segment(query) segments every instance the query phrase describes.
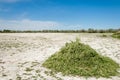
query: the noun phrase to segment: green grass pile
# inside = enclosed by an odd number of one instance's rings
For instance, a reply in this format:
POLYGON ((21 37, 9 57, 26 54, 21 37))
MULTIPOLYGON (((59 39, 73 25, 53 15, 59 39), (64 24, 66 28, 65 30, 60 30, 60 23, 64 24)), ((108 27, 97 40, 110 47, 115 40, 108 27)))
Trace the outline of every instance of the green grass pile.
POLYGON ((99 55, 96 51, 89 46, 82 43, 81 44, 77 38, 75 42, 72 41, 71 43, 66 43, 64 47, 60 49, 60 51, 53 55, 49 58, 43 63, 43 66, 52 70, 53 71, 57 72, 61 72, 65 75, 81 76, 90 77, 107 77, 114 76, 118 74, 117 70, 119 67, 119 65, 111 59, 110 58, 99 55))
POLYGON ((116 38, 120 39, 120 32, 119 32, 112 34, 113 39, 114 38, 116 38))

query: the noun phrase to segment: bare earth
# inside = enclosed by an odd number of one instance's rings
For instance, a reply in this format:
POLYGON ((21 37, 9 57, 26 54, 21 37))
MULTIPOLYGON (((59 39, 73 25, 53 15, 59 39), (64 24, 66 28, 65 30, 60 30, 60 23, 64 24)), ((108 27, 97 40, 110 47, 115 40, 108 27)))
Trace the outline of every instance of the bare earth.
MULTIPOLYGON (((79 33, 74 34, 76 33, 0 33, 0 80, 120 80, 120 75, 109 78, 98 78, 98 79, 93 77, 87 78, 75 76, 65 76, 60 73, 53 73, 49 70, 43 67, 42 68, 42 63, 49 57, 61 48, 66 42, 70 42, 71 40, 75 40, 76 38, 77 37, 81 39, 81 43, 82 42, 89 45, 102 55, 110 57, 118 63, 120 64, 120 40, 111 38, 112 37, 101 37, 99 36, 103 34, 95 34, 79 33)), ((106 34, 109 35, 111 34, 106 34)), ((120 71, 119 69, 118 71, 120 71)))

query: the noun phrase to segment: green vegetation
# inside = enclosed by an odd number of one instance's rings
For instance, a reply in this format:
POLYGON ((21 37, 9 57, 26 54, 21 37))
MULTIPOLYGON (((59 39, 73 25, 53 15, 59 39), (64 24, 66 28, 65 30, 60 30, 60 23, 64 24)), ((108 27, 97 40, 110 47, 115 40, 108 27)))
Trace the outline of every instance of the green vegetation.
POLYGON ((0 30, 0 33, 113 33, 119 31, 120 29, 105 29, 107 30, 103 29, 94 29, 90 28, 88 29, 74 30, 36 30, 38 31, 32 30, 27 30, 23 31, 17 30, 5 30, 7 29, 3 30, 0 30))
POLYGON ((36 66, 41 63, 38 62, 33 62, 30 64, 32 64, 31 68, 32 67, 36 66))
POLYGON ((63 80, 59 77, 58 77, 55 75, 56 73, 52 71, 47 71, 43 72, 48 76, 51 76, 55 78, 57 79, 55 80, 63 80))
POLYGON ((25 43, 19 42, 7 41, 4 41, 0 42, 0 49, 5 48, 14 48, 12 47, 17 48, 27 45, 25 43))
POLYGON ((33 70, 34 69, 30 68, 27 67, 25 71, 27 71, 28 72, 33 70))
POLYGON ((22 77, 18 76, 17 76, 16 80, 22 80, 22 77))
POLYGON ((102 35, 100 36, 102 37, 106 37, 108 36, 104 34, 102 35))
POLYGON ((119 66, 116 62, 111 59, 110 58, 99 55, 96 51, 89 46, 82 43, 80 43, 79 39, 75 39, 77 40, 75 42, 71 41, 71 43, 66 43, 64 47, 60 49, 60 51, 53 55, 45 61, 42 65, 45 67, 50 69, 55 72, 62 72, 64 76, 65 75, 82 76, 89 77, 107 77, 114 76, 118 74, 117 70, 119 67, 119 66))
POLYGON ((120 39, 120 32, 117 32, 113 34, 112 35, 113 38, 117 38, 120 39))

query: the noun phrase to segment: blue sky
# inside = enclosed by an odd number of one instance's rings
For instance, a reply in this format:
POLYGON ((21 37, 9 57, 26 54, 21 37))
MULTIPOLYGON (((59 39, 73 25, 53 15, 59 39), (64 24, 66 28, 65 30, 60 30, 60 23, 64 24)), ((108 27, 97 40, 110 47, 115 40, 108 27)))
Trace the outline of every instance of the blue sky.
POLYGON ((86 29, 90 28, 99 29, 103 29, 114 28, 112 29, 120 28, 120 0, 0 0, 0 29, 5 29, 24 30, 32 30, 51 29, 86 29))

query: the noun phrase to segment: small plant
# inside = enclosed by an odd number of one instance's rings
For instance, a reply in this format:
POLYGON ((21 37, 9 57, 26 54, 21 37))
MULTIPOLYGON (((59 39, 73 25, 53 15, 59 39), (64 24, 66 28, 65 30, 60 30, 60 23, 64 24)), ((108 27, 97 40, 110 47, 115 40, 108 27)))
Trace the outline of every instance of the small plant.
POLYGON ((104 34, 102 35, 100 36, 102 37, 106 37, 108 36, 104 34))
POLYGON ((31 67, 37 66, 37 65, 41 63, 38 62, 32 62, 32 66, 31 67))
POLYGON ((34 70, 30 68, 26 68, 25 72, 26 70, 28 72, 34 70))
POLYGON ((120 32, 119 32, 112 34, 113 39, 114 38, 116 38, 120 39, 120 32))
POLYGON ((23 73, 23 75, 33 75, 30 73, 23 73))
POLYGON ((46 71, 44 72, 47 76, 51 73, 49 71, 46 71))
POLYGON ((17 76, 16 80, 22 80, 22 77, 18 76, 17 76))
POLYGON ((8 76, 7 75, 3 73, 2 76, 4 77, 8 76))
POLYGON ((62 72, 63 75, 83 76, 88 77, 105 77, 116 76, 118 73, 117 69, 120 68, 118 64, 114 61, 111 59, 110 58, 99 55, 96 51, 89 46, 82 43, 80 43, 79 39, 75 39, 77 40, 75 42, 71 41, 71 43, 66 43, 65 46, 60 49, 60 51, 53 55, 49 58, 43 63, 43 66, 52 70, 53 71, 58 72, 62 72))
POLYGON ((36 70, 36 73, 40 73, 41 71, 40 70, 36 70))

